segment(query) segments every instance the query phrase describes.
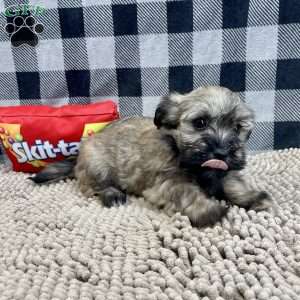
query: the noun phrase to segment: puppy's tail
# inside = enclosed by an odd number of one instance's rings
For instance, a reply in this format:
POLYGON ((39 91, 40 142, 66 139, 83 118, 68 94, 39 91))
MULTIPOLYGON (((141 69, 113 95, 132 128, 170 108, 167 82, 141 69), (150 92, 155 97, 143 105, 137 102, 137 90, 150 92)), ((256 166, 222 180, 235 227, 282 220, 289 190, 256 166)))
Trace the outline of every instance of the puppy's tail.
POLYGON ((69 178, 73 178, 74 176, 74 168, 76 164, 77 158, 78 157, 70 157, 65 160, 57 162, 50 164, 44 169, 35 175, 35 176, 27 178, 38 184, 41 184, 53 182, 56 182, 63 179, 69 178))

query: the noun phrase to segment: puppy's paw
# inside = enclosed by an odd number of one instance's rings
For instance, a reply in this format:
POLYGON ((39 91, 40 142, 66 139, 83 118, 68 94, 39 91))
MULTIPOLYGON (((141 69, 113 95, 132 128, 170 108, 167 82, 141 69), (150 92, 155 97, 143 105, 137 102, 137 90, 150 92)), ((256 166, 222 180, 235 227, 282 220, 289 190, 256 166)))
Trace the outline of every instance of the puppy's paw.
POLYGON ((267 192, 263 191, 259 192, 256 192, 252 203, 249 208, 249 210, 261 211, 266 210, 272 207, 273 205, 272 200, 270 196, 267 192))
POLYGON ((196 211, 189 216, 191 222, 193 226, 199 227, 212 226, 217 222, 221 220, 227 213, 229 208, 227 205, 220 202, 216 200, 211 200, 215 202, 204 210, 203 209, 199 212, 196 211))
POLYGON ((126 201, 126 194, 119 190, 113 187, 108 187, 110 188, 107 188, 98 193, 98 194, 100 197, 104 206, 107 207, 118 206, 124 204, 126 201))

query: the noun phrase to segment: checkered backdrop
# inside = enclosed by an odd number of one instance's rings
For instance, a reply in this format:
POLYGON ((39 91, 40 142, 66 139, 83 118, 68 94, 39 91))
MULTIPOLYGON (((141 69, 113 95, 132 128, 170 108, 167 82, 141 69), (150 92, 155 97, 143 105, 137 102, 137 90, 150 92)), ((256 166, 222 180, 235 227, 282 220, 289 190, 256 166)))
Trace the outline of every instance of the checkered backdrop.
MULTIPOLYGON (((18 48, 12 48, 8 34, 4 30, 0 31, 0 105, 88 103, 108 98, 118 101, 122 116, 135 115, 147 115, 152 116, 160 97, 172 91, 186 92, 203 85, 222 85, 239 92, 243 99, 257 112, 257 125, 249 143, 250 150, 278 149, 288 147, 299 147, 300 140, 300 0, 196 0, 192 1, 140 0, 32 0, 28 4, 40 4, 46 8, 45 13, 35 19, 44 25, 44 32, 39 35, 40 43, 35 48, 25 45, 18 48)), ((1 12, 10 5, 25 2, 8 0, 0 2, 1 12)), ((5 26, 7 19, 2 12, 0 17, 1 27, 5 26)))

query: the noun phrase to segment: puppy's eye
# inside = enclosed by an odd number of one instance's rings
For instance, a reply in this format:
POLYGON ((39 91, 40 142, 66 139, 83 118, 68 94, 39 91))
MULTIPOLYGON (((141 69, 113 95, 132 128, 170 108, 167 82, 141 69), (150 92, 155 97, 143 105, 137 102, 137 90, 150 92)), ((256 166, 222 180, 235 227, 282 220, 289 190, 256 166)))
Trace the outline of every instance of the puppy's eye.
POLYGON ((208 123, 206 119, 202 118, 198 118, 194 120, 193 119, 193 124, 194 128, 195 128, 199 130, 205 129, 207 127, 208 123))
POLYGON ((242 125, 240 124, 236 124, 234 128, 234 131, 237 133, 239 133, 242 127, 242 125))

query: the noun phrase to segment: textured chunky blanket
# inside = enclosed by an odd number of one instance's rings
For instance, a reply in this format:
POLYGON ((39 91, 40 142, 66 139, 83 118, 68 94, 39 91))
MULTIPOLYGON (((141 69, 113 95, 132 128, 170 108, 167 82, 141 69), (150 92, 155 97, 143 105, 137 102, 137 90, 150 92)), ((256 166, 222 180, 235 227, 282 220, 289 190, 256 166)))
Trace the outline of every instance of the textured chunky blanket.
POLYGON ((277 212, 270 213, 249 211, 235 207, 231 208, 227 217, 211 228, 201 229, 192 228, 186 217, 176 215, 170 219, 160 212, 147 208, 141 199, 136 199, 135 203, 109 209, 103 208, 96 198, 85 199, 79 192, 75 181, 62 182, 48 186, 35 186, 26 179, 27 175, 8 172, 2 167, 0 173, 0 299, 45 300, 49 299, 116 300, 120 299, 161 300, 192 300, 201 299, 222 300, 248 299, 275 300, 300 299, 300 150, 293 149, 280 152, 263 153, 249 158, 248 169, 244 172, 254 187, 267 190, 278 204, 277 212))

